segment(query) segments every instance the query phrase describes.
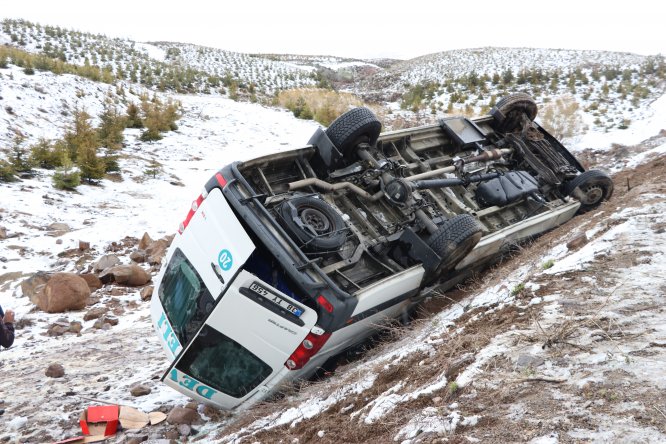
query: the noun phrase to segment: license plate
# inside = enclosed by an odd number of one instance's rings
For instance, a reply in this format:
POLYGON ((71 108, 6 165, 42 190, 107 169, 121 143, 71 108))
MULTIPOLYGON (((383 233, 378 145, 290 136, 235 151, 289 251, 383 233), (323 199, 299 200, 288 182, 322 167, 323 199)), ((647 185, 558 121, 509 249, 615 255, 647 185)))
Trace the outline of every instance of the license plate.
POLYGON ((303 314, 303 309, 300 308, 292 304, 292 303, 273 293, 257 283, 253 282, 249 287, 250 290, 256 294, 261 296, 269 300, 282 308, 299 317, 303 314))

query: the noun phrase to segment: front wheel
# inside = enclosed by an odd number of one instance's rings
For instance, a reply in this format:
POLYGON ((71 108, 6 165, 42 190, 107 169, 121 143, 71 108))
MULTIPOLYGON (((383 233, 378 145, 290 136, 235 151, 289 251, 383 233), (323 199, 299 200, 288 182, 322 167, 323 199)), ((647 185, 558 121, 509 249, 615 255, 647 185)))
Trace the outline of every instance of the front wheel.
POLYGON ((572 196, 578 199, 582 203, 578 213, 584 213, 598 207, 602 201, 608 200, 612 195, 614 187, 612 180, 606 173, 598 170, 590 170, 582 173, 570 181, 563 184, 563 192, 568 196, 572 196))

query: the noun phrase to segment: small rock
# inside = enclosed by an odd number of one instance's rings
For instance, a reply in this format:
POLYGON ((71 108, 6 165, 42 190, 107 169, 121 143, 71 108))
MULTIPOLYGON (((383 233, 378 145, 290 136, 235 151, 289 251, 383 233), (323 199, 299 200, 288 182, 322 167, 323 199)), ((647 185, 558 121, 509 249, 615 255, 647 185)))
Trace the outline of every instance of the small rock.
POLYGON ((82 326, 81 322, 77 321, 72 321, 70 324, 69 328, 69 332, 77 334, 81 332, 82 328, 82 326))
POLYGON ((167 438, 169 440, 177 440, 180 436, 180 435, 177 429, 171 429, 173 430, 168 430, 165 434, 165 438, 167 438))
POLYGON ((55 243, 58 245, 59 245, 63 244, 63 240, 61 239, 57 239, 55 243))
POLYGON ((185 406, 185 408, 195 410, 195 412, 198 408, 198 403, 194 402, 188 402, 185 406))
POLYGON ((111 329, 113 327, 108 322, 104 322, 101 329, 107 331, 111 329))
POLYGON ((167 414, 167 422, 170 424, 186 424, 190 425, 201 420, 201 418, 197 411, 187 408, 179 407, 175 407, 167 414))
POLYGON ((108 308, 104 307, 94 307, 88 311, 84 316, 84 321, 90 321, 88 320, 98 319, 104 315, 108 312, 108 308))
POLYGON ((434 404, 438 404, 442 402, 442 397, 434 397, 432 400, 432 401, 434 404))
POLYGON ((48 329, 46 334, 49 336, 54 337, 60 336, 69 331, 69 323, 57 322, 55 323, 50 325, 48 329))
POLYGON ((144 232, 143 236, 139 242, 138 247, 141 250, 145 250, 150 244, 154 242, 147 232, 144 232))
POLYGON ((566 245, 569 250, 575 250, 583 246, 588 243, 588 239, 585 232, 577 234, 572 238, 572 239, 568 241, 566 245))
POLYGON ((516 366, 522 368, 530 367, 533 368, 537 368, 545 362, 544 358, 538 356, 534 356, 526 354, 520 354, 516 362, 516 366))
POLYGON ((178 431, 180 435, 185 437, 190 435, 192 430, 190 426, 186 424, 181 424, 179 425, 178 426, 178 431))
POLYGON ((119 306, 118 307, 114 307, 112 312, 115 316, 119 316, 125 313, 125 309, 123 307, 119 306))
POLYGON ((143 286, 151 280, 151 276, 141 267, 135 264, 123 265, 115 266, 109 269, 106 269, 99 277, 102 282, 114 282, 119 285, 132 286, 143 286))
POLYGON ((102 287, 103 285, 101 281, 96 275, 89 273, 83 273, 79 275, 79 276, 86 281, 91 292, 92 292, 102 287))
POLYGON ((64 376, 65 372, 64 367, 60 364, 50 364, 47 369, 45 373, 46 377, 56 378, 60 378, 64 376))
POLYGON ((7 232, 5 228, 4 227, 0 227, 0 240, 8 239, 7 238, 7 232))
POLYGON ((151 388, 146 385, 143 384, 139 384, 134 386, 130 389, 130 394, 135 397, 138 397, 147 395, 151 393, 151 388))
POLYGON ((111 326, 115 326, 118 325, 119 321, 120 320, 116 317, 111 315, 105 315, 104 318, 104 322, 110 324, 111 326))
POLYGON ((112 254, 108 254, 103 256, 99 259, 93 264, 93 270, 96 272, 100 272, 108 268, 113 267, 121 263, 119 259, 116 255, 112 254))
POLYGON ((145 286, 140 292, 140 296, 143 301, 151 299, 154 290, 154 286, 145 286))
POLYGON ((37 304, 38 299, 46 284, 52 276, 52 273, 41 271, 39 271, 20 283, 23 295, 28 297, 33 304, 37 304))
POLYGON ((137 251, 133 251, 130 255, 130 259, 135 262, 140 263, 142 263, 146 261, 147 257, 146 252, 143 250, 135 250, 137 251))
POLYGON ((160 264, 167 251, 169 244, 165 239, 160 239, 150 244, 146 249, 146 253, 148 257, 149 264, 160 264))
POLYGON ((54 231, 69 232, 71 229, 68 224, 64 223, 60 223, 56 222, 49 225, 47 228, 50 231, 54 231))
POLYGON ((90 249, 90 242, 81 240, 79 240, 79 247, 78 247, 80 251, 85 251, 90 249))
POLYGON ((148 440, 148 435, 139 435, 137 436, 128 436, 127 438, 126 444, 139 444, 148 440))
POLYGON ((452 380, 461 370, 469 365, 475 361, 475 356, 471 353, 467 353, 449 363, 448 367, 446 371, 445 375, 447 379, 452 380))

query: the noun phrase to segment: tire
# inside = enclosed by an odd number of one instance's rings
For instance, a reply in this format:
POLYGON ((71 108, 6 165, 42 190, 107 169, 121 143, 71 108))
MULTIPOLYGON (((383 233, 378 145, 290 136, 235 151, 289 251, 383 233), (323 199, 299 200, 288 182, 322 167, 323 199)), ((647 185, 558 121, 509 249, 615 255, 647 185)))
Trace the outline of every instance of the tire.
POLYGON ((503 133, 512 132, 521 127, 522 119, 524 113, 531 122, 536 118, 538 110, 537 104, 531 96, 525 93, 515 93, 501 99, 490 112, 491 116, 495 119, 496 125, 496 130, 503 133))
POLYGON ((283 226, 292 238, 297 241, 304 250, 312 252, 327 252, 338 250, 346 241, 348 231, 344 221, 334 208, 322 199, 307 196, 294 198, 284 202, 278 210, 283 226))
POLYGON ((372 111, 367 108, 361 107, 351 110, 341 115, 329 126, 325 132, 331 141, 342 154, 348 163, 353 163, 356 159, 356 148, 359 143, 367 143, 371 145, 375 144, 381 131, 381 124, 372 111))
POLYGON ((439 230, 431 235, 427 242, 430 247, 441 259, 438 269, 438 273, 453 269, 463 258, 469 254, 479 241, 482 235, 482 228, 474 217, 468 214, 462 214, 447 220, 440 226, 439 230))
POLYGON ((606 173, 598 170, 590 170, 582 173, 570 181, 563 184, 563 191, 565 195, 575 197, 581 201, 581 206, 578 212, 584 213, 598 207, 602 201, 608 200, 612 195, 614 187, 612 180, 606 173), (582 195, 575 190, 581 190, 582 195))

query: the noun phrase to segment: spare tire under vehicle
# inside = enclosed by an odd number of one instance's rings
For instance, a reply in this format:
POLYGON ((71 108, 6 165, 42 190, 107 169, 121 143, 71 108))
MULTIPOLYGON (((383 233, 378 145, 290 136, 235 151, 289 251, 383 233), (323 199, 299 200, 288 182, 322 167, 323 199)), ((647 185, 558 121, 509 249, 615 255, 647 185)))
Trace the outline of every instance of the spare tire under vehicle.
POLYGON ((359 143, 367 143, 372 146, 376 143, 381 131, 381 123, 377 118, 372 111, 367 108, 361 107, 350 110, 339 117, 324 131, 330 140, 343 155, 348 164, 356 161, 355 150, 359 143))
POLYGON ((283 226, 290 236, 295 240, 306 250, 312 252, 325 252, 337 250, 342 247, 346 241, 348 230, 344 221, 335 209, 324 200, 309 196, 304 196, 287 200, 280 205, 278 212, 283 226))

